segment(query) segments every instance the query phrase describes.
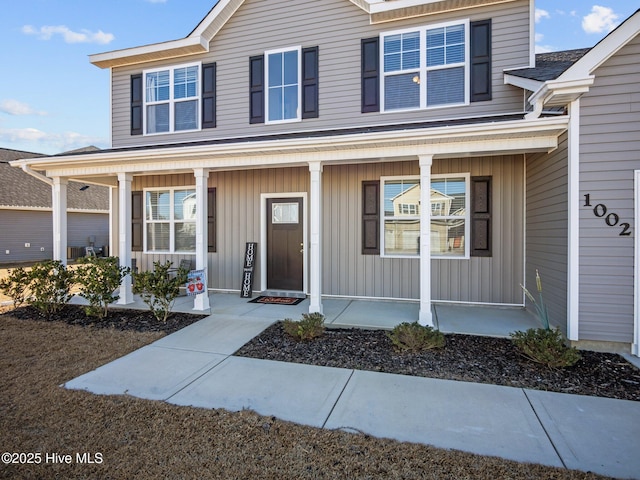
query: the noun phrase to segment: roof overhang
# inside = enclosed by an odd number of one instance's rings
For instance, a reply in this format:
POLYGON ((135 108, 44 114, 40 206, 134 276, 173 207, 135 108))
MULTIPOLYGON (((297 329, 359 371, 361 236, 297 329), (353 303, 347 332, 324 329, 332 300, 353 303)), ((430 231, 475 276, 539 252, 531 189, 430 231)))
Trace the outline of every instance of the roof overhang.
POLYGON ((354 4, 366 12, 370 15, 370 21, 372 24, 381 23, 402 19, 436 14, 490 5, 501 4, 511 2, 516 0, 349 0, 354 4))
MULTIPOLYGON (((559 135, 567 129, 568 117, 557 117, 455 126, 448 126, 379 132, 272 140, 265 140, 197 145, 170 145, 160 148, 140 148, 115 150, 85 154, 26 159, 10 162, 14 166, 27 166, 32 169, 45 172, 48 177, 88 178, 96 179, 115 176, 118 172, 142 175, 189 172, 196 168, 215 170, 228 170, 299 166, 319 161, 328 164, 342 164, 410 160, 414 160, 421 155, 432 155, 435 159, 551 151, 557 147, 559 135)), ((113 178, 105 183, 114 185, 113 178)))

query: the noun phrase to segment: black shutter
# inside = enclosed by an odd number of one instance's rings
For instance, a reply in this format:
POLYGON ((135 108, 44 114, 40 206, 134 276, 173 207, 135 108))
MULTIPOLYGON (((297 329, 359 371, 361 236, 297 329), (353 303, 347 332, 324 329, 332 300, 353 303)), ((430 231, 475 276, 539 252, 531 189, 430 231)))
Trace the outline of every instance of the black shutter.
POLYGON ((380 181, 362 181, 362 255, 378 255, 380 252, 380 181))
POLYGON ((302 118, 319 118, 318 96, 319 89, 318 86, 318 55, 319 51, 317 46, 302 49, 302 118))
POLYGON ((131 135, 143 135, 143 111, 142 74, 138 74, 136 75, 132 75, 130 81, 131 96, 130 105, 131 112, 130 116, 131 128, 131 135))
POLYGON ((492 38, 491 29, 491 19, 479 21, 470 23, 470 54, 471 58, 470 65, 471 70, 470 74, 471 86, 470 98, 471 102, 486 101, 491 100, 492 96, 492 82, 491 49, 492 38))
POLYGON ((143 235, 144 215, 143 208, 144 204, 143 199, 143 191, 132 191, 132 242, 131 247, 132 251, 143 251, 143 235))
POLYGON ((361 40, 361 113, 380 112, 379 64, 379 37, 365 39, 361 40))
POLYGON ((216 188, 208 188, 207 195, 207 225, 208 231, 207 235, 208 243, 208 252, 216 252, 216 188))
POLYGON ((488 257, 492 256, 492 176, 471 177, 471 256, 488 257))
POLYGON ((216 127, 216 63, 202 65, 202 128, 204 129, 216 127))
POLYGON ((265 123, 264 105, 264 55, 250 57, 250 124, 265 123))

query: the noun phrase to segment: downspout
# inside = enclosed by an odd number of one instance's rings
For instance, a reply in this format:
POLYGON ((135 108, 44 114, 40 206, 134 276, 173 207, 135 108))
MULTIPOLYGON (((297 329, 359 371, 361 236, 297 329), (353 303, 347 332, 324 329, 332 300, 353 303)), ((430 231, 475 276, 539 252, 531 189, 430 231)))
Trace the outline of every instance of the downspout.
POLYGON ((28 165, 23 163, 21 166, 22 170, 26 173, 32 176, 37 179, 46 183, 53 187, 53 180, 50 178, 46 176, 31 169, 28 165))

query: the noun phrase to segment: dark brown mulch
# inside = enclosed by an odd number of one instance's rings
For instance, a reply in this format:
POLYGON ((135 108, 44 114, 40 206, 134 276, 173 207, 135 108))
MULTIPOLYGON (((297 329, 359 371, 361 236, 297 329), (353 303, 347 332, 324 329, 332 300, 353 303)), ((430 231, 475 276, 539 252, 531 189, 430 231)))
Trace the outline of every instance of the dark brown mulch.
MULTIPOLYGON (((172 312, 169 316, 166 323, 159 322, 149 310, 139 310, 120 308, 110 308, 108 315, 105 319, 86 315, 82 306, 68 304, 59 312, 51 316, 50 321, 60 321, 72 325, 97 328, 111 328, 123 331, 150 332, 162 332, 168 335, 177 331, 207 316, 178 312, 172 312)), ((34 307, 28 305, 14 309, 8 307, 4 313, 16 318, 24 320, 46 320, 44 316, 34 307)), ((3 313, 0 309, 0 317, 3 313)))
POLYGON ((397 353, 394 349, 386 331, 353 329, 327 329, 322 337, 308 342, 299 342, 284 333, 282 323, 278 322, 238 350, 235 355, 248 357, 352 369, 368 370, 433 378, 474 382, 567 393, 640 401, 640 371, 617 354, 580 351, 582 359, 572 367, 561 369, 549 369, 522 357, 509 339, 464 335, 446 335, 445 348, 418 353, 397 353))

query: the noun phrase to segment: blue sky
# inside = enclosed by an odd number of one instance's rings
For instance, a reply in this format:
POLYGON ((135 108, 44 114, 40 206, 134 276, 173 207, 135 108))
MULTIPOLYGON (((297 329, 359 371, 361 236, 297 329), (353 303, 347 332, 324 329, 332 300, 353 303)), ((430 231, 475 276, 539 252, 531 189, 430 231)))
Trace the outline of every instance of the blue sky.
MULTIPOLYGON (((109 148, 109 73, 90 64, 87 55, 182 38, 188 35, 212 8, 216 0, 23 0, 3 9, 0 22, 0 147, 33 152, 51 154, 91 145, 109 148)), ((639 7, 637 0, 536 0, 536 44, 538 52, 562 50, 592 46, 630 15, 639 7)))

